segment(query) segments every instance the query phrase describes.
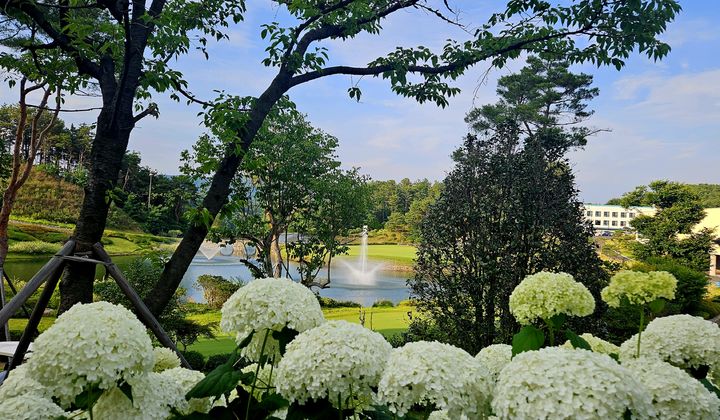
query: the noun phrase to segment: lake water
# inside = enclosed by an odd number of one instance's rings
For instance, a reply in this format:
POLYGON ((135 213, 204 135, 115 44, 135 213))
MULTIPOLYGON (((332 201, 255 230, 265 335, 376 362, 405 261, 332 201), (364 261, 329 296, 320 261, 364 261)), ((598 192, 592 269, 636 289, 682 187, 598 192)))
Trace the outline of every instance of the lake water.
MULTIPOLYGON (((342 258, 336 260, 331 267, 331 280, 330 287, 319 291, 321 296, 341 300, 349 300, 368 306, 378 300, 389 300, 396 303, 409 297, 409 291, 405 282, 413 273, 405 272, 383 270, 381 265, 376 268, 372 279, 357 279, 353 272, 352 265, 356 262, 352 259, 342 258)), ((203 274, 209 274, 222 276, 226 278, 237 278, 246 281, 251 279, 249 270, 240 262, 238 257, 215 256, 211 261, 199 254, 193 261, 180 284, 188 290, 188 296, 194 301, 200 302, 204 301, 202 291, 196 287, 196 279, 203 274)), ((6 270, 11 277, 28 281, 49 259, 48 257, 29 258, 12 259, 6 260, 6 270)), ((112 260, 122 269, 137 256, 115 256, 112 260)), ((297 272, 293 263, 291 266, 291 277, 298 279, 297 272)), ((326 279, 326 270, 322 270, 317 279, 326 279)), ((104 273, 104 269, 98 268, 96 277, 101 278, 104 273)), ((372 261, 380 265, 381 261, 372 261)))

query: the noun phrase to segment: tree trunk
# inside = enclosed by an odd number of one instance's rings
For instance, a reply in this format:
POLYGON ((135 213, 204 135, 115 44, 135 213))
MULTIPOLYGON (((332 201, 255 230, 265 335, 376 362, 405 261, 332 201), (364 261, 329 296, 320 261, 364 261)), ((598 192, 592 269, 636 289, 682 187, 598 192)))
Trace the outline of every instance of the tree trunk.
MULTIPOLYGON (((247 151, 271 109, 290 87, 290 73, 282 70, 268 88, 255 102, 249 112, 249 117, 246 124, 239 130, 238 135, 243 152, 240 156, 234 143, 228 144, 203 202, 203 206, 215 218, 226 202, 230 191, 230 185, 236 174, 242 159, 242 155, 247 151)), ((208 227, 204 225, 191 225, 187 231, 171 258, 166 264, 163 272, 158 282, 146 298, 146 303, 149 308, 156 316, 162 312, 176 291, 186 271, 208 232, 208 227)))
MULTIPOLYGON (((115 119, 111 119, 112 111, 103 110, 98 119, 97 131, 91 151, 90 160, 91 164, 89 181, 85 188, 85 192, 79 218, 75 228, 74 237, 77 242, 75 253, 92 251, 92 245, 100 241, 104 231, 109 208, 108 193, 116 182, 132 128, 134 124, 130 106, 125 112, 118 112, 115 119)), ((93 264, 81 263, 68 263, 60 284, 61 298, 58 312, 62 313, 78 302, 91 303, 93 298, 93 285, 96 268, 93 264)))
POLYGON ((282 256, 280 247, 279 242, 279 238, 280 234, 277 232, 272 232, 272 240, 270 252, 271 255, 272 267, 273 268, 272 273, 273 277, 278 278, 282 277, 282 256))

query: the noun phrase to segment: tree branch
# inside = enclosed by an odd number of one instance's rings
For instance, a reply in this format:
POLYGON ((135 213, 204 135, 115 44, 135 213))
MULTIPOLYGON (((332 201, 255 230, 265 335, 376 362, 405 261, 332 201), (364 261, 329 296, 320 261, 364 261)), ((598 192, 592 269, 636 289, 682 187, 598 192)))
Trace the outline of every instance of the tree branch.
POLYGON ((145 117, 151 115, 156 118, 160 117, 159 116, 158 108, 156 104, 155 103, 151 103, 147 108, 140 113, 133 117, 133 122, 136 123, 145 117))

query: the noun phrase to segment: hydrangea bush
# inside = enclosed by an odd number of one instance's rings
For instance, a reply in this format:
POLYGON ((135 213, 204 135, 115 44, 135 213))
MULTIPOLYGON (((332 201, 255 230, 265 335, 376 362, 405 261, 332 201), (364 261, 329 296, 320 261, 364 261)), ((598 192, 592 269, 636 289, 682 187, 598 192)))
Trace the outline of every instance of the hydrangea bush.
POLYGON ((715 420, 720 418, 720 399, 697 380, 681 369, 654 358, 639 358, 624 362, 623 366, 629 369, 633 375, 648 391, 652 397, 653 405, 657 412, 658 418, 672 420, 715 420))
POLYGON ((472 418, 485 418, 485 406, 491 394, 492 378, 491 373, 477 360, 463 350, 450 345, 437 342, 412 342, 392 351, 378 388, 378 401, 388 405, 393 413, 403 417, 414 405, 437 408, 445 411, 450 418, 458 418, 462 415, 472 418))
MULTIPOLYGON (((695 369, 705 366, 712 368, 720 365, 720 328, 717 324, 689 315, 675 315, 657 318, 649 323, 642 334, 642 344, 640 352, 640 357, 651 357, 658 358, 680 368, 687 369, 695 369)), ((638 335, 636 334, 620 346, 620 358, 624 361, 636 357, 638 335)))
POLYGON ((358 324, 353 324, 346 321, 328 321, 322 325, 299 334, 287 347, 287 351, 278 365, 275 379, 278 393, 290 401, 303 403, 310 399, 318 400, 326 398, 338 408, 362 406, 370 402, 374 396, 372 389, 377 387, 391 351, 391 346, 381 335, 358 324))
POLYGON ((674 299, 677 282, 676 278, 670 273, 663 271, 655 271, 647 273, 625 270, 619 272, 612 277, 609 284, 601 292, 601 297, 609 306, 618 308, 625 299, 630 305, 643 305, 654 301, 660 298, 670 300, 674 299))
POLYGON ((494 382, 499 375, 501 370, 508 364, 510 363, 512 356, 512 346, 505 344, 494 344, 480 350, 480 352, 476 355, 476 359, 489 371, 494 382))
POLYGON ((297 332, 302 332, 320 325, 325 320, 316 296, 306 287, 288 279, 266 278, 254 280, 234 293, 225 303, 221 310, 221 327, 224 331, 235 334, 238 345, 253 333, 250 344, 242 350, 242 355, 254 361, 259 361, 261 354, 266 353, 276 363, 280 358, 278 342, 272 333, 281 331, 286 327, 297 332))
POLYGON ((609 356, 580 349, 568 349, 557 347, 549 347, 540 350, 524 352, 516 356, 501 372, 496 385, 492 406, 494 414, 501 419, 546 419, 569 418, 602 419, 622 419, 628 409, 636 419, 649 419, 655 416, 651 396, 629 371, 621 366, 609 356))

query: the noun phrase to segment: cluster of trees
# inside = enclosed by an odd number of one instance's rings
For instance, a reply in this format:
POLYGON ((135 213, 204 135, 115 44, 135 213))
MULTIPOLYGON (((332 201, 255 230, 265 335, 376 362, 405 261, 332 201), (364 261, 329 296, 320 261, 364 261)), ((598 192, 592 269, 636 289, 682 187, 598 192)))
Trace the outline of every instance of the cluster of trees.
MULTIPOLYGON (((720 184, 684 184, 685 188, 696 195, 699 201, 699 205, 703 208, 715 208, 720 207, 720 184)), ((619 198, 614 198, 608 201, 607 204, 620 205, 624 201, 625 197, 621 197, 619 198)), ((638 201, 643 205, 650 205, 649 201, 638 201)), ((636 187, 639 189, 646 188, 648 187, 636 187)))
POLYGON ((369 208, 366 224, 373 229, 385 229, 404 234, 411 240, 415 240, 419 238, 420 225, 429 207, 439 196, 443 188, 441 182, 431 182, 426 179, 413 182, 406 178, 398 182, 393 180, 383 181, 372 181, 368 183, 369 195, 369 208))
MULTIPOLYGON (((6 71, 47 85, 49 90, 75 94, 89 89, 102 97, 88 160, 89 174, 75 232, 78 252, 85 252, 101 239, 107 222, 110 192, 114 189, 135 123, 150 115, 159 115, 151 97, 163 92, 202 105, 207 127, 220 133, 220 156, 196 213, 204 220, 213 220, 227 204, 236 174, 267 118, 293 87, 332 75, 375 76, 388 80, 394 93, 446 107, 449 98, 460 91, 451 83, 473 66, 484 62, 498 68, 525 52, 561 56, 573 63, 589 62, 621 68, 633 50, 657 59, 668 54, 670 47, 658 38, 681 8, 676 0, 644 0, 628 2, 585 0, 548 2, 531 0, 514 0, 486 18, 486 23, 473 30, 466 28, 466 40, 448 40, 436 53, 426 47, 401 46, 365 65, 342 65, 330 57, 326 46, 329 41, 342 42, 345 48, 361 33, 380 34, 383 20, 406 11, 428 12, 443 22, 457 24, 451 3, 414 0, 277 1, 280 23, 265 23, 262 34, 269 44, 262 62, 276 73, 258 97, 241 97, 218 90, 217 98, 202 102, 191 94, 181 72, 171 67, 194 46, 205 55, 210 40, 227 38, 229 22, 240 23, 247 7, 243 0, 175 1, 90 2, 0 0, 0 44, 8 49, 0 57, 0 65, 6 71)), ((211 223, 191 223, 146 301, 157 315, 168 304, 193 258, 211 227, 211 223)), ((61 283, 61 312, 76 303, 92 301, 94 269, 87 264, 70 264, 61 283)), ((360 99, 360 86, 354 85, 347 90, 351 97, 360 99)))
POLYGON ((699 272, 706 272, 709 266, 709 256, 716 239, 713 229, 705 228, 695 231, 694 227, 705 218, 706 214, 700 196, 689 186, 680 183, 667 181, 655 181, 646 186, 640 186, 613 201, 625 207, 638 206, 650 206, 655 208, 656 212, 653 216, 641 215, 631 221, 631 225, 641 236, 641 240, 632 244, 635 257, 641 261, 647 261, 655 257, 667 257, 677 261, 699 272))

